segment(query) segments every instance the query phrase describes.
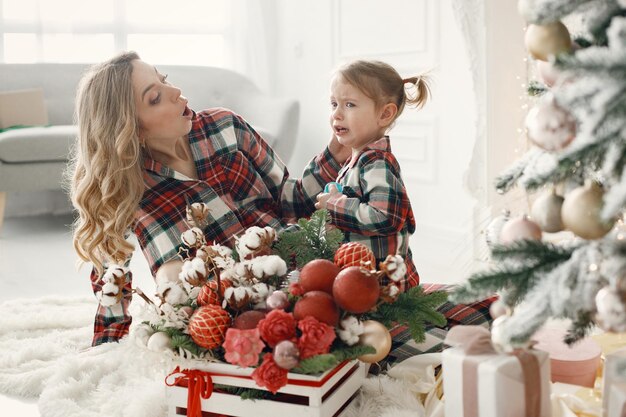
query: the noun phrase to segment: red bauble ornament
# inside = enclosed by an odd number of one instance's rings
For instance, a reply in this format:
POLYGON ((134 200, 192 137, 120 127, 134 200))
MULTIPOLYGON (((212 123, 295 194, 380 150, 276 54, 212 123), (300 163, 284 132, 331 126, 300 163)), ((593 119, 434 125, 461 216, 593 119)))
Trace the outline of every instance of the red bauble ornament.
POLYGON ((332 294, 333 281, 341 269, 337 265, 330 261, 325 259, 316 259, 307 263, 300 272, 299 283, 305 292, 314 291, 323 291, 329 294, 332 294))
POLYGON ((308 316, 312 316, 319 321, 327 324, 331 326, 336 326, 338 323, 340 314, 333 298, 330 294, 322 291, 311 291, 304 294, 295 304, 293 313, 295 320, 301 320, 308 316))
POLYGON ((226 330, 230 327, 231 321, 230 315, 220 307, 213 305, 208 305, 198 308, 189 320, 188 331, 194 342, 198 345, 207 349, 213 349, 221 345, 225 338, 226 330))
POLYGON ((351 313, 358 314, 366 312, 376 305, 379 297, 380 289, 378 278, 374 275, 359 267, 353 266, 342 270, 335 279, 333 287, 333 294, 335 301, 340 308, 351 313))
POLYGON ((259 321, 265 318, 266 314, 265 312, 257 310, 250 310, 244 312, 239 315, 234 319, 232 327, 243 330, 256 328, 259 321))
POLYGON ((233 285, 229 280, 223 279, 220 282, 220 297, 218 297, 217 292, 217 281, 213 280, 207 282, 201 289, 197 297, 197 304, 200 306, 211 305, 215 305, 220 306, 223 298, 225 289, 230 287, 233 285))
POLYGON ((341 269, 353 266, 357 266, 359 267, 363 265, 367 268, 372 269, 376 269, 376 261, 373 252, 363 244, 356 242, 342 244, 335 253, 334 262, 341 269))

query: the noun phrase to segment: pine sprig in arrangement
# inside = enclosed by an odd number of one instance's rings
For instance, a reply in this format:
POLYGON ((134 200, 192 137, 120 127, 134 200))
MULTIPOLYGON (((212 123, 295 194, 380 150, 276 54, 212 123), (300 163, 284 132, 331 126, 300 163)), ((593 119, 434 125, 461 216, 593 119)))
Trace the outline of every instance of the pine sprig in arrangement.
POLYGON ((467 282, 454 290, 450 297, 452 302, 461 303, 471 302, 490 296, 503 289, 511 288, 511 292, 507 296, 508 303, 516 304, 537 284, 539 275, 547 272, 569 259, 574 251, 573 247, 567 248, 531 240, 522 240, 509 245, 495 245, 492 254, 494 260, 501 261, 513 259, 514 262, 501 263, 487 270, 472 275, 467 282))
POLYGON ((309 220, 304 219, 300 219, 298 223, 299 230, 283 232, 279 237, 273 248, 274 252, 289 264, 295 263, 296 267, 300 268, 312 260, 317 259, 324 259, 333 260, 334 254, 344 238, 343 233, 330 224, 330 217, 327 210, 318 210, 313 214, 309 220))
POLYGON ((409 327, 412 338, 418 343, 425 341, 425 324, 428 323, 441 327, 445 326, 447 322, 446 317, 435 309, 447 300, 448 294, 442 291, 437 291, 429 293, 424 293, 421 286, 416 286, 404 293, 400 294, 396 301, 392 303, 386 303, 379 305, 376 311, 371 313, 366 314, 367 318, 379 321, 387 327, 391 326, 395 323, 403 324, 409 327))

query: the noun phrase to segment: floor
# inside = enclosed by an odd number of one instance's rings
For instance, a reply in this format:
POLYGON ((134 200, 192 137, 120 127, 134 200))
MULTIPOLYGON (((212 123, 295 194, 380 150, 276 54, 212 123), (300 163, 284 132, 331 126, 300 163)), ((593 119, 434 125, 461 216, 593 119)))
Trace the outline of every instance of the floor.
MULTIPOLYGON (((55 294, 82 296, 92 294, 89 279, 89 270, 86 265, 79 270, 76 265, 77 258, 72 245, 70 226, 72 222, 72 215, 45 215, 39 216, 6 218, 0 232, 0 302, 18 298, 32 298, 55 294)), ((23 417, 39 417, 36 400, 28 401, 0 395, 0 415, 4 416, 13 415, 23 417)), ((140 252, 136 252, 131 262, 131 267, 134 274, 134 285, 139 287, 148 294, 154 293, 154 286, 147 263, 140 252)))

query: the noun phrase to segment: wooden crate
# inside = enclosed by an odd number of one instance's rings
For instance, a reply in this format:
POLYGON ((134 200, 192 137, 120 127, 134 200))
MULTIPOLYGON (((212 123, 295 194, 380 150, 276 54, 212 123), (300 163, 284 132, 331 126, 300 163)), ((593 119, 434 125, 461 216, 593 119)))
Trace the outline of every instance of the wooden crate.
MULTIPOLYGON (((201 399, 202 416, 220 415, 237 417, 241 416, 268 417, 324 417, 339 416, 355 396, 367 375, 369 365, 355 360, 343 363, 319 376, 311 376, 292 373, 288 374, 289 383, 278 391, 277 398, 270 400, 243 400, 232 394, 214 391, 209 399, 201 399)), ((210 373, 213 384, 260 389, 251 378, 253 368, 242 368, 227 364, 208 363, 196 369, 210 373)), ((168 417, 186 416, 188 389, 184 383, 174 386, 167 386, 168 417)))

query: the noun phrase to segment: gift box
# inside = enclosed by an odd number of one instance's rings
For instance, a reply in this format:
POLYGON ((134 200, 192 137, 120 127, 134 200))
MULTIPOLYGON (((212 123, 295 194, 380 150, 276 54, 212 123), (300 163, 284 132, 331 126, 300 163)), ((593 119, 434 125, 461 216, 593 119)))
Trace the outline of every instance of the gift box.
POLYGON ((551 378, 551 382, 558 382, 592 388, 594 384, 601 361, 601 347, 596 341, 590 338, 586 338, 570 346, 563 342, 566 332, 565 327, 558 327, 546 326, 533 335, 532 339, 537 342, 534 346, 535 349, 544 351, 548 353, 550 358, 551 378))
POLYGON ((482 326, 454 326, 448 333, 445 343, 453 347, 445 350, 442 355, 445 407, 445 415, 459 417, 549 417, 551 412, 550 395, 550 364, 547 352, 532 350, 519 350, 509 353, 497 353, 492 345, 489 331, 482 326))
POLYGON ((608 407, 606 415, 608 417, 626 417, 626 383, 615 383, 611 385, 609 396, 608 407))
POLYGON ((603 409, 607 415, 610 408, 610 404, 612 400, 612 396, 614 392, 613 385, 620 385, 626 383, 626 348, 624 349, 620 349, 606 355, 604 364, 603 381, 603 409))
POLYGON ((326 417, 339 415, 354 397, 368 374, 369 364, 354 360, 344 362, 332 369, 318 376, 305 375, 292 373, 288 373, 288 384, 284 386, 270 399, 262 399, 248 400, 244 399, 222 387, 239 388, 248 388, 262 390, 251 377, 254 368, 243 368, 223 363, 204 363, 194 370, 175 371, 166 378, 168 410, 168 417, 184 416, 197 417, 210 415, 270 417, 283 416, 326 417))

